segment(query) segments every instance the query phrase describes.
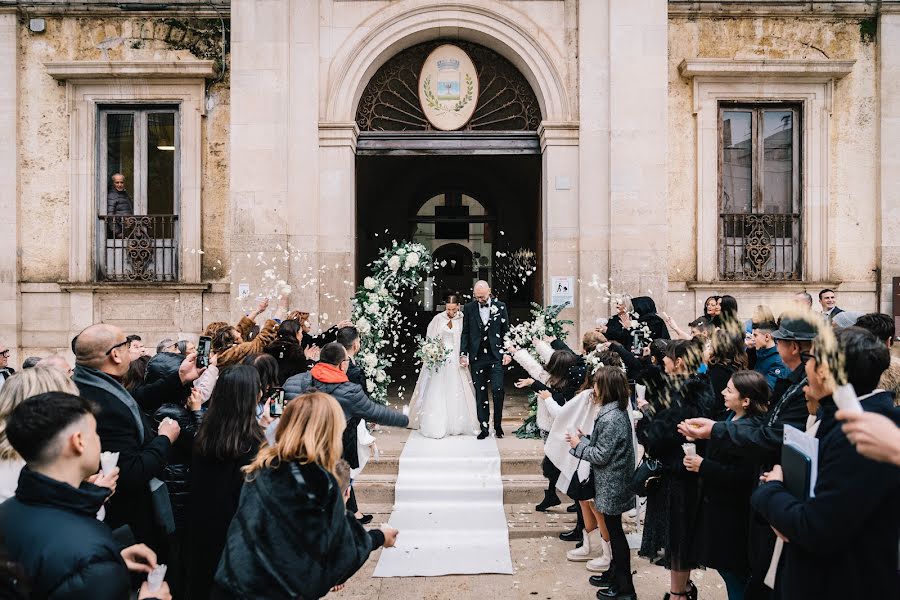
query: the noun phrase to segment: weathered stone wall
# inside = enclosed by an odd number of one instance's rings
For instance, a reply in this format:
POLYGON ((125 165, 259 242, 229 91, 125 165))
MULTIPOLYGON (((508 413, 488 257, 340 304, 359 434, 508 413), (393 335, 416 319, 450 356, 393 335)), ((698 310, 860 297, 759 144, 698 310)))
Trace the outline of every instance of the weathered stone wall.
MULTIPOLYGON (((697 146, 691 81, 680 76, 678 66, 682 60, 692 58, 856 60, 852 73, 836 82, 830 126, 828 234, 830 282, 843 285, 846 305, 862 310, 875 309, 874 288, 877 244, 876 235, 879 219, 877 208, 878 107, 875 33, 873 20, 856 17, 835 18, 824 16, 820 18, 739 18, 679 17, 669 19, 668 211, 669 215, 669 278, 675 290, 697 278, 696 220, 697 192, 696 170, 697 146)), ((670 311, 684 317, 697 315, 707 292, 680 292, 669 294, 670 311)), ((766 301, 776 306, 783 305, 793 292, 774 287, 767 290, 754 290, 752 302, 766 301)), ((751 311, 750 296, 738 290, 734 295, 747 298, 741 313, 751 311)), ((719 293, 730 293, 727 285, 722 285, 719 293)))
MULTIPOLYGON (((19 29, 19 117, 19 155, 21 262, 21 282, 54 282, 68 279, 69 269, 69 120, 66 103, 66 88, 48 75, 44 63, 51 61, 82 60, 115 60, 160 61, 198 59, 221 61, 222 24, 218 19, 89 17, 77 18, 48 15, 46 19, 46 32, 33 34, 21 18, 19 29)), ((223 245, 226 235, 228 191, 228 127, 230 116, 227 72, 223 81, 213 82, 208 86, 203 145, 203 278, 216 280, 224 274, 223 245)))

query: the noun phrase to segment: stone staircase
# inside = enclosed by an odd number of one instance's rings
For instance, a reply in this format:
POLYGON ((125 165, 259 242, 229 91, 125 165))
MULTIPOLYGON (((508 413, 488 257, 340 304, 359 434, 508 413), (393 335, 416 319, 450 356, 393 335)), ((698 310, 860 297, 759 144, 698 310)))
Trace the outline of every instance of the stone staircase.
MULTIPOLYGON (((521 423, 521 407, 515 403, 504 412, 503 428, 507 435, 497 442, 501 457, 501 474, 504 491, 503 498, 511 538, 531 538, 555 535, 574 526, 575 514, 565 512, 571 501, 560 493, 562 504, 544 513, 535 511, 534 506, 542 500, 547 483, 542 474, 543 447, 541 440, 519 440, 512 433, 521 423)), ((361 511, 375 515, 374 522, 387 522, 393 509, 394 492, 399 466, 399 458, 410 430, 385 427, 375 434, 380 451, 379 461, 370 460, 354 484, 361 511)))

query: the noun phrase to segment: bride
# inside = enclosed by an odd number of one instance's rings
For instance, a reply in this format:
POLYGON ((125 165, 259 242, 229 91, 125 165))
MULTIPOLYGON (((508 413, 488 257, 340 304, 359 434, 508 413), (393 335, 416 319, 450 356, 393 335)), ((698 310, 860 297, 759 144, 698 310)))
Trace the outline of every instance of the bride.
POLYGON ((433 318, 427 329, 427 338, 440 337, 450 350, 450 355, 446 363, 435 372, 423 367, 420 374, 410 402, 410 427, 419 430, 423 436, 431 438, 442 438, 449 435, 475 435, 479 430, 476 412, 474 389, 469 369, 459 366, 459 356, 463 319, 458 297, 450 294, 446 301, 446 310, 433 318))

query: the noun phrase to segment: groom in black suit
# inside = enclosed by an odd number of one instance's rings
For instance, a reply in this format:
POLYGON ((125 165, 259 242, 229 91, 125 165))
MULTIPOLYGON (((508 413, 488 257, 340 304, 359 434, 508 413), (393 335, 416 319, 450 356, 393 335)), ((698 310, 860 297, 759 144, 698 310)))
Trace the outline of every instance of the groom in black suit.
POLYGON ((487 282, 478 280, 473 289, 474 299, 464 306, 462 336, 460 346, 460 365, 470 369, 475 389, 476 408, 481 430, 478 439, 485 439, 488 435, 488 424, 490 420, 490 410, 488 402, 488 386, 490 383, 493 402, 495 435, 498 439, 504 437, 501 425, 504 396, 504 368, 512 359, 504 350, 504 339, 509 330, 509 317, 506 305, 491 296, 491 291, 487 282))

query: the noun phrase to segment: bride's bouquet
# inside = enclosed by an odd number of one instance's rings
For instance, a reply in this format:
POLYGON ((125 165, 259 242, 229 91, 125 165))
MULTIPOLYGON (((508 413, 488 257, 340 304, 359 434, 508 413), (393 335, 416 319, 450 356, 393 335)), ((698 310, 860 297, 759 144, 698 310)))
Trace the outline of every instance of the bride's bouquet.
POLYGON ((445 345, 441 337, 432 337, 422 338, 421 336, 417 338, 418 348, 414 356, 421 361, 422 367, 434 372, 446 364, 450 356, 451 349, 445 345))

